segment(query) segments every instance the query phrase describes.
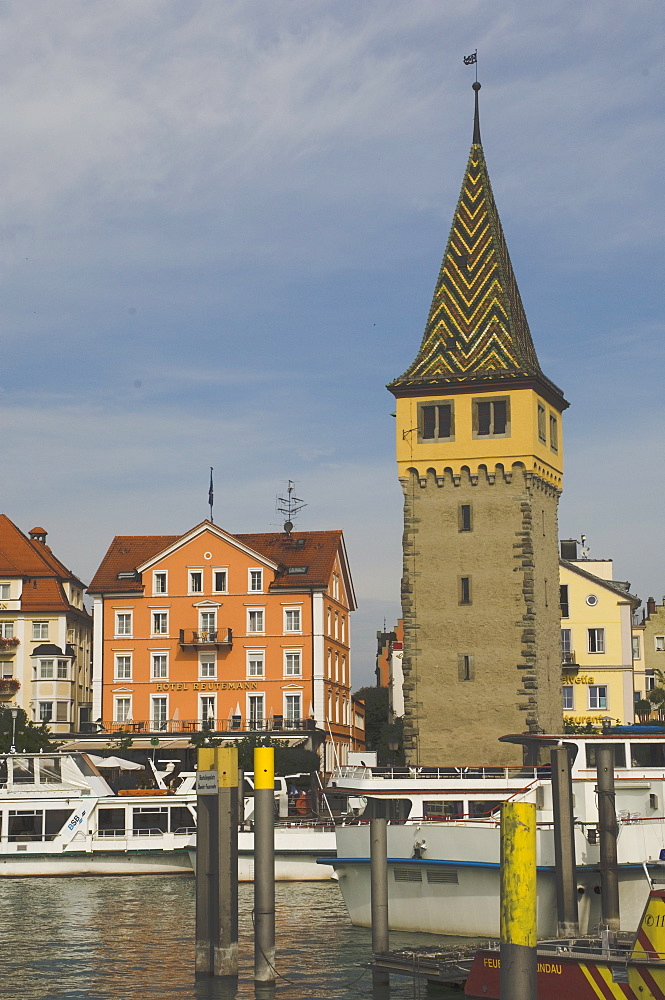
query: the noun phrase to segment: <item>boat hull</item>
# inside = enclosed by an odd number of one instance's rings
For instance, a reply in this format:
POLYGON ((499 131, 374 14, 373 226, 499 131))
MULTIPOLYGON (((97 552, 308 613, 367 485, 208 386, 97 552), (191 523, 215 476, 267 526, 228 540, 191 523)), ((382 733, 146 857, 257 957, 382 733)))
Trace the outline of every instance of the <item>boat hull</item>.
POLYGON ((73 851, 55 853, 35 852, 0 856, 0 877, 40 877, 151 874, 193 874, 189 853, 185 847, 169 851, 142 850, 81 852, 73 851))

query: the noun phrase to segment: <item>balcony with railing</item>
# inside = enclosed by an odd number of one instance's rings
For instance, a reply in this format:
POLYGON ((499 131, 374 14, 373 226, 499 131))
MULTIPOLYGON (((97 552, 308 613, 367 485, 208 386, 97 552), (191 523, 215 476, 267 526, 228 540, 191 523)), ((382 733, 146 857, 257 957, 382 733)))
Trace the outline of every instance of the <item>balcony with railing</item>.
POLYGON ((225 629, 206 629, 200 630, 184 629, 180 629, 179 634, 179 643, 182 649, 193 648, 199 649, 214 648, 231 648, 233 640, 232 630, 229 628, 225 629))
POLYGON ((271 733, 277 732, 287 734, 314 730, 317 726, 314 719, 294 719, 276 715, 267 719, 247 717, 240 715, 233 715, 222 719, 195 719, 185 720, 179 719, 155 720, 111 720, 86 724, 91 732, 115 734, 121 733, 154 735, 162 733, 171 734, 183 734, 206 733, 213 735, 232 733, 254 733, 258 732, 271 733))
POLYGON ((575 651, 571 650, 564 650, 562 652, 562 670, 568 675, 578 672, 579 668, 579 663, 578 665, 575 651))

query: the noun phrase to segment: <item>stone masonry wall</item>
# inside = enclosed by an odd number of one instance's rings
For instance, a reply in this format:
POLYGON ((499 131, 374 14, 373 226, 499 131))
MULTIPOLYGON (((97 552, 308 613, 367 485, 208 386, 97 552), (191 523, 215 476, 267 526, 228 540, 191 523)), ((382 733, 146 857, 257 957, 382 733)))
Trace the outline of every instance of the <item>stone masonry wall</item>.
POLYGON ((497 742, 499 736, 511 733, 562 730, 557 510, 558 494, 554 488, 519 465, 506 472, 499 465, 492 474, 482 469, 476 474, 419 477, 415 472, 403 481, 404 515, 402 602, 404 621, 405 746, 409 764, 440 764, 501 765, 522 762, 521 748, 497 742), (463 503, 472 505, 472 531, 460 531, 460 507, 463 503), (470 604, 461 603, 461 577, 470 577, 470 604))

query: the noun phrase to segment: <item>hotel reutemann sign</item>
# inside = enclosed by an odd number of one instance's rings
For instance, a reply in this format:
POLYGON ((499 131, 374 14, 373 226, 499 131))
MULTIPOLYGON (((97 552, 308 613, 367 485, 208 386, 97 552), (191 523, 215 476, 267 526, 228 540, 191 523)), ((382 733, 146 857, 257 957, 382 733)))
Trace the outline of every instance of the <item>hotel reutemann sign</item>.
POLYGON ((189 683, 185 682, 171 682, 157 683, 155 687, 156 691, 160 692, 177 691, 189 691, 187 690, 202 691, 235 690, 253 690, 257 689, 257 682, 253 681, 205 681, 189 683))

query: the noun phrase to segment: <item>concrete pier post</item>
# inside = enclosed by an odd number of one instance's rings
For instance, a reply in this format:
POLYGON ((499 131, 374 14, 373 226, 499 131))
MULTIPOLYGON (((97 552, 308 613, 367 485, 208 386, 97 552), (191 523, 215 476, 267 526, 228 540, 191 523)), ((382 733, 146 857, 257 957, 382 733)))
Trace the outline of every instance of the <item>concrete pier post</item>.
POLYGON ((217 752, 216 768, 218 773, 218 834, 217 845, 219 879, 218 894, 219 928, 217 941, 213 946, 214 976, 237 976, 238 972, 238 800, 238 751, 236 747, 220 748, 217 752))
POLYGON ((565 746, 550 749, 553 808, 558 930, 558 937, 569 937, 579 934, 579 928, 574 831, 573 799, 570 754, 565 746))
POLYGON ((254 929, 255 941, 254 964, 254 978, 256 982, 272 982, 276 979, 275 964, 275 898, 274 875, 274 748, 261 747, 254 750, 254 929))
POLYGON ((506 802, 501 805, 501 897, 500 1000, 536 1000, 537 992, 536 826, 536 808, 534 803, 506 802))
POLYGON ((617 850, 618 823, 617 825, 614 779, 614 747, 610 745, 597 746, 596 755, 598 804, 598 823, 600 848, 601 902, 602 921, 611 931, 618 931, 620 927, 617 850))

